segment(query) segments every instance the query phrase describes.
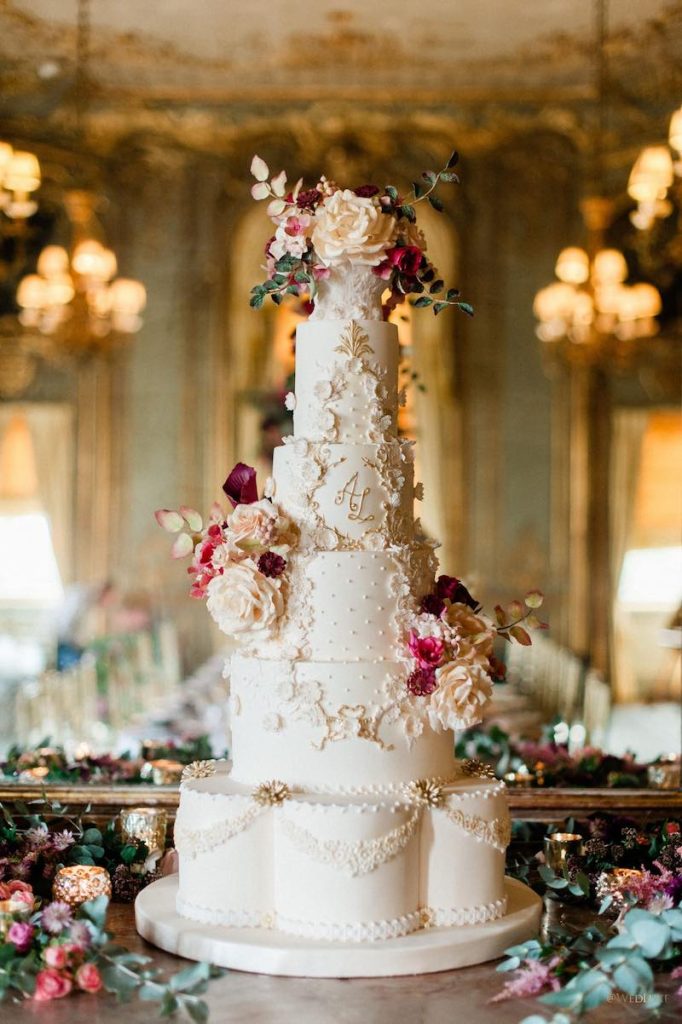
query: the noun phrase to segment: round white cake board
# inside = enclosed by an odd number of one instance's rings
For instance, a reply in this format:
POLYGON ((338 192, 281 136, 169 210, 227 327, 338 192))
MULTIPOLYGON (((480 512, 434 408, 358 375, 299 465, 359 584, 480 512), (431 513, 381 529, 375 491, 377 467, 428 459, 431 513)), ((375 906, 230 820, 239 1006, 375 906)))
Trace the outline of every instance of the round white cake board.
POLYGON ((242 971, 284 976, 343 978, 358 977, 379 977, 437 972, 468 966, 500 957, 507 947, 529 939, 538 933, 542 905, 540 897, 517 880, 506 878, 507 912, 503 918, 488 923, 447 928, 428 928, 406 936, 377 942, 347 943, 303 939, 272 930, 214 926, 191 921, 178 915, 174 909, 179 877, 173 875, 158 880, 141 891, 135 903, 136 926, 140 935, 163 950, 188 958, 242 971))

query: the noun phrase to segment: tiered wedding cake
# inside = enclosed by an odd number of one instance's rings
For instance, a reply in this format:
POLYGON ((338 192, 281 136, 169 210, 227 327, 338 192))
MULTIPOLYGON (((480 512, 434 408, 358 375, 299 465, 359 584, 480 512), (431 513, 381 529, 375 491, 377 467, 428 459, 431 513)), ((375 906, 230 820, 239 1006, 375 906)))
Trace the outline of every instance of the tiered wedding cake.
MULTIPOLYGON (((425 274, 423 249, 401 236, 400 216, 382 211, 374 197, 339 190, 322 181, 311 213, 276 210, 280 223, 296 216, 319 256, 326 243, 314 230, 323 220, 325 184, 346 217, 366 216, 364 239, 373 263, 348 258, 349 242, 325 228, 341 257, 318 279, 315 312, 297 331, 293 436, 277 449, 266 498, 258 499, 253 472, 240 463, 225 484, 234 511, 217 513, 194 541, 195 594, 207 597, 209 611, 223 629, 245 641, 231 660, 232 763, 200 762, 186 771, 174 833, 180 863, 172 940, 159 932, 159 915, 150 910, 155 885, 140 896, 138 923, 146 937, 178 952, 248 969, 278 973, 367 974, 439 969, 496 955, 506 945, 533 932, 537 905, 513 886, 514 913, 506 919, 510 887, 503 874, 510 827, 504 786, 478 764, 455 762, 453 729, 474 723, 490 693, 495 629, 458 579, 435 575, 434 545, 422 538, 412 507, 422 488, 413 482, 413 446, 397 436, 399 346, 396 327, 382 320, 381 294, 388 278, 378 272, 398 248, 418 250, 425 274), (343 950, 371 950, 372 958, 350 961, 343 950), (406 950, 404 937, 425 937, 406 950), (314 951, 328 958, 315 966, 314 951)), ((272 279, 292 280, 288 252, 276 253, 277 234, 271 243, 272 279)))

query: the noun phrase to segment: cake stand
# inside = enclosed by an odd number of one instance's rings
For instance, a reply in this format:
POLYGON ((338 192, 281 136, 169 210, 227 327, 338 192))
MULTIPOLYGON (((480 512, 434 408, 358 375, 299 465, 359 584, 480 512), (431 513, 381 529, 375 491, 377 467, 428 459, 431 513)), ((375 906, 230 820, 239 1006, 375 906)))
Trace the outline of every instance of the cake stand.
POLYGON ((179 916, 174 908, 179 876, 171 875, 154 882, 141 891, 135 902, 136 927, 142 937, 165 951, 187 958, 237 970, 270 975, 331 978, 380 977, 438 972, 472 965, 500 957, 507 947, 531 938, 538 933, 542 904, 541 898, 521 882, 506 877, 507 912, 504 917, 487 923, 453 928, 436 927, 420 930, 406 936, 377 942, 349 943, 313 940, 290 936, 275 930, 221 927, 195 922, 179 916))

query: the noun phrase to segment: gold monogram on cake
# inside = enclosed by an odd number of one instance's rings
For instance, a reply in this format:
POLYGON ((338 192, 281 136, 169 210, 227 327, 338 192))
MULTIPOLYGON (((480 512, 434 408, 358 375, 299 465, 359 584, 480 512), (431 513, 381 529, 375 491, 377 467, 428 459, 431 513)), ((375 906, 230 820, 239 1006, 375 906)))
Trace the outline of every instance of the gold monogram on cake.
POLYGON ((347 517, 350 521, 367 522, 374 520, 374 514, 363 515, 363 510, 365 502, 371 490, 370 486, 360 490, 358 484, 359 471, 356 471, 349 479, 341 490, 338 491, 335 500, 336 505, 343 505, 348 499, 348 508, 347 517))

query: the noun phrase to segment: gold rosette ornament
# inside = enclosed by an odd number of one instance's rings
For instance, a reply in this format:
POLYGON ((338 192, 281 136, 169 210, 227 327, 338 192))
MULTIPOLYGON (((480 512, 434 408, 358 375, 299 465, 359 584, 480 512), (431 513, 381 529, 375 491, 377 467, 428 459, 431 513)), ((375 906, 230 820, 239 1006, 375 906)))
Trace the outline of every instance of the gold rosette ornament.
POLYGON ((494 767, 484 763, 477 759, 467 759, 462 763, 461 768, 462 772, 465 776, 478 778, 491 779, 496 778, 494 767))
POLYGON ((288 785, 278 780, 271 780, 261 784, 253 791, 252 796, 253 800, 262 806, 276 806, 282 804, 290 797, 291 793, 288 785))
POLYGON ((404 793, 411 805, 437 807, 441 806, 444 800, 443 788, 431 779, 421 779, 410 782, 404 786, 404 793))
POLYGON ((197 760, 185 766, 182 772, 181 781, 187 781, 193 779, 197 779, 208 778, 214 775, 216 771, 214 760, 197 760))

